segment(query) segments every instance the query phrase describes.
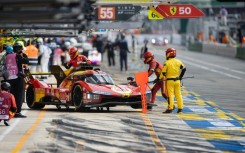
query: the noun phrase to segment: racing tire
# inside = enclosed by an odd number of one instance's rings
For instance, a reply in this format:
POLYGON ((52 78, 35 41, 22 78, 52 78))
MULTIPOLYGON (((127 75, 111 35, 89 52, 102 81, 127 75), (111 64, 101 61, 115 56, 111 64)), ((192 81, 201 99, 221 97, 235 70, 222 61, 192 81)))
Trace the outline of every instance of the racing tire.
POLYGON ((29 85, 26 91, 26 102, 29 108, 34 109, 41 109, 45 107, 45 104, 37 103, 34 102, 35 93, 34 91, 34 87, 31 85, 29 85))
POLYGON ((75 106, 75 110, 84 110, 83 102, 83 98, 82 87, 80 85, 76 85, 73 89, 72 96, 73 105, 75 106))

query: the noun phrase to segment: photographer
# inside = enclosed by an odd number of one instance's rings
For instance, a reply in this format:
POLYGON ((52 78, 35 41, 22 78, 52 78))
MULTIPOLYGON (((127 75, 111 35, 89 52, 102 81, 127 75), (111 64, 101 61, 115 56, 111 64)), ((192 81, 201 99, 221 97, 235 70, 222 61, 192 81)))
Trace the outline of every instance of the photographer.
POLYGON ((13 71, 9 71, 9 76, 7 80, 11 85, 11 86, 15 88, 11 88, 10 92, 13 94, 16 100, 17 110, 15 117, 25 118, 27 116, 22 115, 21 112, 22 105, 23 101, 24 91, 24 78, 25 76, 23 72, 23 64, 29 64, 29 61, 27 55, 22 52, 23 51, 23 47, 21 43, 17 42, 13 45, 13 53, 10 53, 11 56, 6 55, 6 60, 7 68, 11 69, 14 68, 16 69, 13 71))

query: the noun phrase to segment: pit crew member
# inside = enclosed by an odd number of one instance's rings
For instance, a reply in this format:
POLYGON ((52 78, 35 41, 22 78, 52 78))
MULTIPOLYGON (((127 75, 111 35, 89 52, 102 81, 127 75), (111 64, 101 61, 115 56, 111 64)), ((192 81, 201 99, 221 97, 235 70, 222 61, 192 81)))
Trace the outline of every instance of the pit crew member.
POLYGON ((162 113, 170 113, 173 111, 174 107, 174 97, 176 97, 177 101, 178 109, 177 113, 181 113, 183 108, 183 101, 181 93, 181 81, 183 76, 184 76, 186 69, 186 68, 182 62, 181 60, 175 58, 176 56, 176 49, 172 48, 168 48, 166 51, 166 56, 167 60, 164 62, 164 66, 162 70, 162 75, 165 76, 166 76, 167 91, 169 98, 169 104, 168 109, 164 112, 162 113))
POLYGON ((81 64, 81 63, 86 62, 87 65, 90 65, 91 63, 91 62, 87 57, 83 55, 79 55, 78 49, 75 47, 73 47, 69 49, 68 53, 70 57, 70 61, 64 64, 64 66, 67 70, 68 69, 73 66, 74 67, 80 66, 78 65, 81 64))
POLYGON ((9 120, 11 120, 14 116, 17 110, 15 98, 14 97, 10 92, 11 85, 7 82, 2 82, 1 86, 0 97, 0 123, 3 119, 6 126, 9 126, 9 120))
POLYGON ((168 102, 168 98, 166 90, 165 85, 164 77, 160 78, 162 79, 159 78, 163 67, 159 62, 154 59, 154 56, 152 52, 149 51, 145 52, 143 56, 144 58, 144 64, 148 64, 149 66, 148 73, 148 77, 150 77, 154 72, 157 78, 153 81, 155 84, 151 90, 152 90, 152 96, 151 103, 154 103, 156 96, 157 91, 161 88, 162 95, 168 102))

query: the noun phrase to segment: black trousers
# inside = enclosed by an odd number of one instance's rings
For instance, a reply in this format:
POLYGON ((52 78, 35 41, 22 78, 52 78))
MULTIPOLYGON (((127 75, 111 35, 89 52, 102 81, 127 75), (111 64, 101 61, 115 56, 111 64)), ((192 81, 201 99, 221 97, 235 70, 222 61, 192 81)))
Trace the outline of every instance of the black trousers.
POLYGON ((122 72, 123 70, 123 64, 125 67, 126 72, 128 68, 127 61, 127 53, 120 53, 120 68, 122 72))
POLYGON ((114 53, 112 53, 108 52, 108 63, 110 67, 112 65, 115 66, 115 58, 114 53))
POLYGON ((17 112, 15 113, 20 113, 22 109, 23 100, 24 94, 24 79, 21 77, 16 78, 18 79, 6 80, 11 84, 11 88, 10 92, 14 95, 16 102, 17 108, 17 112))

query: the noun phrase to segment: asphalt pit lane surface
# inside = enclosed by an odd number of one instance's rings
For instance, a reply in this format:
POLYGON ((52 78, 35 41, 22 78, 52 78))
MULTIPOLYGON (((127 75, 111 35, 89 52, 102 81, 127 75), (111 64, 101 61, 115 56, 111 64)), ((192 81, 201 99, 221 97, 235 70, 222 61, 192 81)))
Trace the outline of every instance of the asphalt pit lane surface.
POLYGON ((146 129, 146 127, 141 117, 132 118, 126 117, 120 117, 113 115, 109 115, 103 118, 97 118, 90 119, 74 117, 70 115, 65 115, 60 119, 54 119, 51 121, 52 127, 46 129, 49 133, 50 137, 53 139, 53 143, 43 146, 45 148, 39 148, 49 152, 110 152, 136 152, 151 153, 156 151, 155 147, 146 129))

